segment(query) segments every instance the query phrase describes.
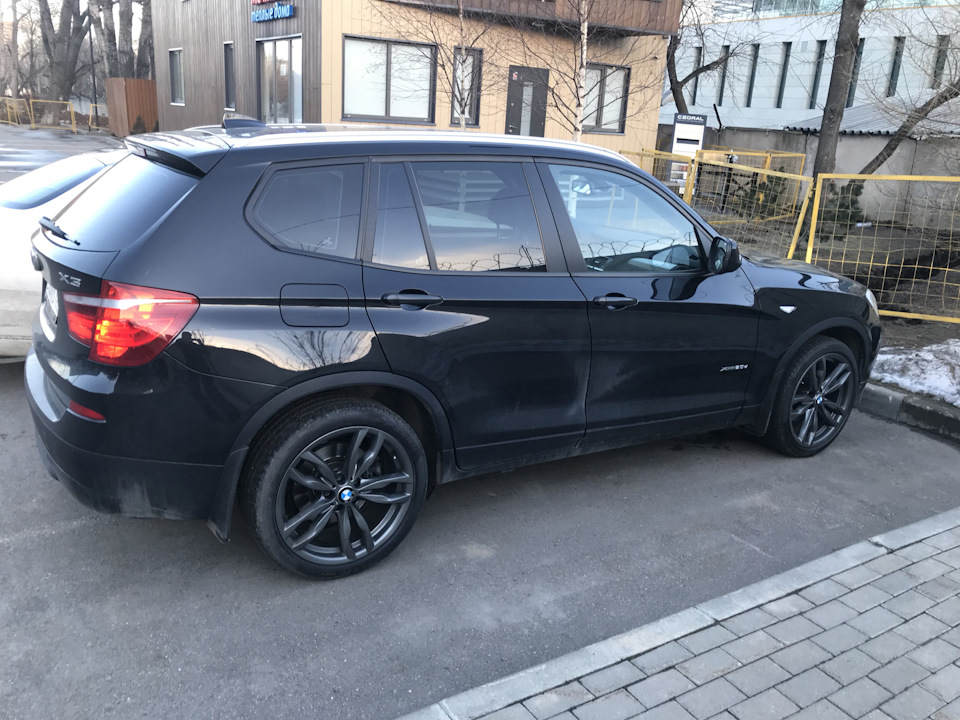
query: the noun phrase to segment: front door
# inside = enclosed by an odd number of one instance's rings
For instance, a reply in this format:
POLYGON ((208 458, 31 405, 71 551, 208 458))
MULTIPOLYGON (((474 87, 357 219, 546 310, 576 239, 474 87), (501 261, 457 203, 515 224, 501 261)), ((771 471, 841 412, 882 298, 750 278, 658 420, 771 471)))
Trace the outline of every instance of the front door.
POLYGON ((299 37, 272 40, 258 42, 260 118, 264 123, 299 123, 303 121, 302 114, 302 43, 299 37))
POLYGON ((506 134, 544 137, 545 125, 549 73, 547 69, 516 66, 510 66, 507 94, 506 134))

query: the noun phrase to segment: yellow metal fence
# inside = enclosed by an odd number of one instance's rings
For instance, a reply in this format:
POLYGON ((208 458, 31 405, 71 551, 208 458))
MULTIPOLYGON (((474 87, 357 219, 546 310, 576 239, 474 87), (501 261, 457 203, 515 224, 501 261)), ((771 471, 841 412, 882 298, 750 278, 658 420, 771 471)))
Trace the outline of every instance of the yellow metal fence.
POLYGON ((38 100, 32 98, 29 102, 31 125, 31 129, 44 128, 54 128, 59 129, 69 127, 74 134, 76 133, 76 125, 74 109, 72 102, 66 101, 38 100))

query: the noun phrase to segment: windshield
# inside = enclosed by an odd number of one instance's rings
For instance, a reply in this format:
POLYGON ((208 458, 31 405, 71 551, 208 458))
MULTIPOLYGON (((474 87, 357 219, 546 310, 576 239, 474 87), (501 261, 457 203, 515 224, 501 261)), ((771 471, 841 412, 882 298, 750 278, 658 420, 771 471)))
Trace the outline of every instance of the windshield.
POLYGON ((41 167, 15 179, 0 185, 0 206, 15 209, 29 209, 46 203, 86 180, 121 157, 124 153, 89 153, 66 158, 41 167))

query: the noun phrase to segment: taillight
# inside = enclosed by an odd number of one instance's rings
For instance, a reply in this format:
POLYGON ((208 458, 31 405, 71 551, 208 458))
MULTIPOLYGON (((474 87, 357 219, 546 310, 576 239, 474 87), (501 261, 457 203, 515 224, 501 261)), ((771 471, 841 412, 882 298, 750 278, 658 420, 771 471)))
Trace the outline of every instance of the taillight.
POLYGON ((69 332, 73 338, 90 348, 89 358, 100 363, 121 366, 133 366, 143 364, 155 358, 184 328, 199 306, 199 299, 189 294, 112 282, 103 280, 100 296, 64 293, 63 298, 69 332))

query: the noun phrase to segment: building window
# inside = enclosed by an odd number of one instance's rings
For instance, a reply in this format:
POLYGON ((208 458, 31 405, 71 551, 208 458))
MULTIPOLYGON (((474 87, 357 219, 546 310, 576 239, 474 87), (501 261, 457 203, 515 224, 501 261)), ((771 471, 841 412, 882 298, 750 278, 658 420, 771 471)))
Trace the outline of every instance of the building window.
POLYGON ((224 43, 224 67, 225 109, 232 110, 236 109, 235 87, 234 46, 232 42, 224 43))
POLYGON ((780 78, 776 106, 778 108, 782 108, 786 83, 788 75, 790 58, 792 49, 792 42, 782 42, 783 51, 783 55, 780 78))
POLYGON ((184 104, 185 100, 182 64, 182 49, 169 50, 170 87, 171 93, 171 103, 176 104, 184 104))
POLYGON ((934 89, 938 89, 942 83, 943 75, 950 46, 950 35, 939 35, 937 41, 937 48, 931 86, 934 89))
MULTIPOLYGON (((692 87, 690 105, 697 105, 697 100, 699 80, 699 75, 694 77, 692 87)), ((703 47, 695 47, 694 71, 698 70, 702 65, 703 47)))
POLYGON ((887 97, 892 97, 896 95, 905 44, 905 37, 901 36, 895 38, 895 46, 887 90, 887 97))
POLYGON ((752 47, 751 67, 745 106, 750 107, 752 106, 753 94, 759 58, 760 45, 755 43, 752 47))
POLYGON ((482 51, 478 49, 454 47, 451 104, 451 125, 459 125, 462 112, 467 126, 477 126, 479 122, 479 112, 481 81, 482 51))
POLYGON ((820 84, 825 56, 827 41, 821 39, 818 43, 817 56, 815 67, 813 80, 810 94, 809 109, 816 109, 820 84))
POLYGON ((433 45, 406 43, 346 37, 344 41, 344 68, 350 68, 350 81, 344 83, 343 102, 343 118, 348 119, 385 119, 418 122, 434 122, 436 49, 433 45))
POLYGON ((586 72, 586 94, 584 112, 584 130, 588 132, 624 132, 629 79, 629 68, 609 66, 588 65, 586 72))
POLYGON ((728 63, 730 51, 730 46, 727 45, 722 46, 721 57, 722 58, 720 79, 718 88, 717 103, 718 106, 722 106, 724 95, 727 76, 728 63))
POLYGON ((858 45, 851 74, 851 79, 848 88, 848 94, 845 107, 848 108, 852 107, 855 101, 855 97, 862 57, 863 50, 865 39, 861 38, 858 45))
POLYGON ((303 121, 302 114, 303 97, 302 86, 302 39, 297 37, 258 41, 260 119, 266 123, 299 123, 303 121))

